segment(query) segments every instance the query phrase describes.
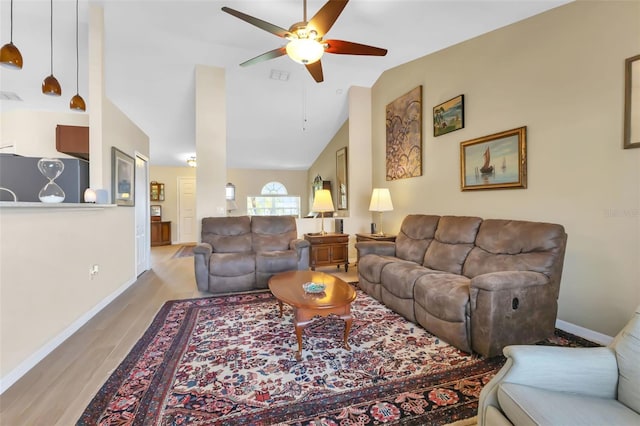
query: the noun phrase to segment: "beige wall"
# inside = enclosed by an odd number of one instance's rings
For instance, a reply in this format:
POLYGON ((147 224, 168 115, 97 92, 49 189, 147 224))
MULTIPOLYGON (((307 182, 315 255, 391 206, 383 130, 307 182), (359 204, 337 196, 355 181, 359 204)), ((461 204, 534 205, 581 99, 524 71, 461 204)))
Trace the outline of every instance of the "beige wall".
MULTIPOLYGON (((347 156, 348 164, 352 163, 349 148, 349 121, 347 120, 341 127, 317 158, 309 169, 306 177, 309 188, 309 192, 307 200, 307 207, 310 211, 313 201, 313 196, 311 189, 313 181, 317 175, 321 176, 323 180, 327 180, 331 181, 331 193, 335 208, 337 207, 336 166, 336 154, 339 149, 347 146, 347 156)), ((336 210, 335 216, 345 217, 349 216, 349 210, 336 210)), ((349 186, 347 194, 349 195, 349 186)), ((348 208, 350 204, 348 199, 348 208)))
MULTIPOLYGON (((236 187, 236 202, 239 209, 231 212, 231 216, 247 215, 246 200, 247 196, 259 195, 262 187, 268 182, 275 181, 283 183, 287 188, 290 195, 297 195, 301 197, 302 203, 302 216, 306 215, 308 208, 304 202, 309 192, 311 184, 306 185, 307 171, 266 170, 244 169, 227 169, 227 178, 224 182, 223 187, 226 182, 232 182, 236 187)), ((150 181, 156 181, 165 184, 165 201, 151 203, 162 205, 163 220, 172 221, 172 241, 177 241, 177 225, 178 213, 178 177, 196 177, 196 169, 189 167, 150 166, 150 181)))
MULTIPOLYGON (((135 249, 135 207, 9 207, 1 206, 0 214, 0 393, 16 380, 108 303, 136 280, 135 249), (89 271, 92 265, 99 265, 99 273, 92 279, 89 271)), ((101 96, 102 90, 97 86, 96 96, 89 101, 91 187, 95 188, 106 187, 110 190, 111 174, 111 147, 115 146, 133 158, 137 152, 149 157, 149 138, 107 99, 101 96)), ((51 132, 52 122, 73 123, 83 115, 24 111, 20 115, 22 128, 15 133, 41 142, 43 147, 55 146, 55 132, 51 132)), ((32 152, 36 156, 44 154, 48 148, 32 152)))
POLYGON ((79 113, 68 113, 37 111, 14 110, 3 112, 0 116, 0 153, 9 153, 24 156, 64 158, 75 158, 56 150, 55 136, 57 125, 89 126, 89 114, 79 113), (37 122, 38 126, 31 126, 32 122, 37 122))
POLYGON ((385 230, 397 232, 403 217, 410 213, 473 215, 488 218, 507 218, 554 222, 564 225, 569 237, 560 297, 559 319, 609 335, 617 334, 640 300, 640 149, 621 150, 623 131, 623 93, 624 59, 640 53, 640 2, 586 2, 578 1, 468 41, 385 72, 374 86, 372 95, 373 137, 373 186, 389 186, 396 210, 385 214, 385 230), (528 189, 460 192, 460 142, 520 126, 528 126, 528 189), (418 85, 423 85, 423 177, 385 182, 385 105, 418 85), (459 94, 465 94, 465 129, 433 138, 431 111, 434 106, 459 94))

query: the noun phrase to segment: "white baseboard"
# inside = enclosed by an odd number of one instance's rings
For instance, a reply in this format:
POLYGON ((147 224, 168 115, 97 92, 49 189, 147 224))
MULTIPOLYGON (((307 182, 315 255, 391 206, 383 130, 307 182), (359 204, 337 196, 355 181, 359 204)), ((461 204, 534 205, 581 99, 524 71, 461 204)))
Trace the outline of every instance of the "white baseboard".
POLYGON ((610 344, 613 340, 613 337, 604 334, 582 327, 576 325, 565 321, 560 320, 556 320, 556 327, 559 329, 599 344, 606 346, 610 344))
POLYGON ((123 285, 92 308, 71 324, 64 330, 31 355, 6 375, 0 379, 0 395, 9 388, 25 374, 34 367, 68 338, 72 335, 122 293, 137 281, 135 278, 123 285))

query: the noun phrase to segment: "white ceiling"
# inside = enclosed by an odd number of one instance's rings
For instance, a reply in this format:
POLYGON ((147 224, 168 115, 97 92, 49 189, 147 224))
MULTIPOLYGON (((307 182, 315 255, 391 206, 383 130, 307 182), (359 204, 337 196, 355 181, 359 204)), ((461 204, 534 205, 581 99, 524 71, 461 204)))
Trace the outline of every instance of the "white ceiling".
MULTIPOLYGON (((241 168, 306 170, 347 118, 347 95, 350 86, 371 87, 383 71, 433 52, 568 2, 564 0, 508 0, 494 1, 472 0, 351 0, 325 38, 347 40, 389 49, 386 57, 351 56, 326 54, 322 59, 325 82, 316 84, 304 67, 285 56, 245 68, 237 64, 285 44, 283 40, 221 11, 221 6, 228 6, 284 28, 302 20, 302 0, 181 0, 80 0, 80 93, 87 101, 87 53, 88 5, 95 2, 104 8, 105 83, 107 96, 149 136, 151 164, 184 166, 187 158, 195 153, 194 67, 199 64, 226 68, 228 168, 241 168), (290 72, 288 82, 270 79, 272 70, 290 72)), ((0 108, 4 111, 16 108, 68 111, 69 100, 75 93, 75 0, 54 0, 54 73, 64 89, 61 99, 45 96, 40 93, 41 82, 49 73, 50 17, 48 0, 14 0, 13 42, 22 52, 25 67, 19 71, 0 68, 0 90, 19 94, 23 101, 1 101, 0 108)), ((9 42, 9 0, 0 0, 1 44, 9 42)), ((308 0, 308 19, 313 16, 326 0, 308 0)))

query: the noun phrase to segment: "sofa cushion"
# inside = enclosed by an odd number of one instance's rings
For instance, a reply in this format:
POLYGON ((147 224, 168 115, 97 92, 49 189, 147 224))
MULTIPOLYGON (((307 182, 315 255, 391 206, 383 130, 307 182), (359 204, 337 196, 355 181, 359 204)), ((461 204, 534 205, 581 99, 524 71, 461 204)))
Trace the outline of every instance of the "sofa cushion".
POLYGON ((408 263, 416 265, 412 262, 404 261, 392 256, 385 256, 370 254, 360 258, 358 265, 358 274, 371 283, 380 283, 382 271, 385 266, 391 263, 408 263))
POLYGON ((408 215, 403 221, 399 232, 396 238, 396 256, 401 259, 408 260, 420 264, 422 264, 426 251, 434 237, 435 233, 440 217, 429 215, 408 215))
POLYGON ((297 239, 297 234, 295 218, 288 216, 254 216, 251 220, 251 232, 253 233, 252 246, 254 252, 273 251, 289 250, 291 241, 297 239))
POLYGON ((499 385, 497 394, 499 403, 502 410, 513 424, 520 425, 636 425, 640 423, 640 415, 614 399, 591 397, 569 393, 559 392, 511 383, 503 383, 499 385))
POLYGON ((255 256, 256 270, 258 272, 273 272, 272 273, 289 271, 297 269, 297 253, 292 250, 288 250, 284 251, 257 252, 255 256))
POLYGON ((252 251, 251 222, 249 216, 241 216, 239 217, 208 217, 202 219, 202 232, 201 237, 203 243, 207 243, 211 245, 214 252, 223 253, 247 253, 252 251))
POLYGON ((390 293, 397 297, 404 299, 414 299, 414 285, 417 279, 423 275, 432 272, 438 273, 437 271, 433 271, 412 262, 396 262, 387 264, 382 271, 381 278, 381 282, 384 288, 390 293))
POLYGON ((209 273, 213 276, 218 276, 233 277, 250 274, 255 272, 255 257, 253 253, 213 253, 211 256, 209 266, 209 273))
POLYGON ((473 246, 482 219, 477 217, 468 217, 442 216, 439 221, 433 242, 429 245, 424 258, 423 264, 432 269, 449 272, 453 274, 461 274, 463 265, 467 257, 473 246))
POLYGON ((423 275, 415 281, 414 294, 415 303, 420 305, 433 316, 448 322, 466 322, 466 319, 469 315, 469 288, 470 280, 466 277, 459 275, 447 273, 423 275))
POLYGON ((564 255, 564 250, 566 243, 566 235, 561 225, 536 222, 519 221, 492 219, 485 219, 479 228, 474 247, 468 255, 463 267, 462 273, 468 278, 487 273, 502 271, 526 270, 543 273, 548 276, 554 274, 553 267, 562 267, 559 257, 564 255))
POLYGON ((640 306, 638 306, 633 317, 616 337, 612 345, 615 351, 618 364, 619 375, 618 388, 618 399, 624 404, 640 414, 640 310, 640 306))

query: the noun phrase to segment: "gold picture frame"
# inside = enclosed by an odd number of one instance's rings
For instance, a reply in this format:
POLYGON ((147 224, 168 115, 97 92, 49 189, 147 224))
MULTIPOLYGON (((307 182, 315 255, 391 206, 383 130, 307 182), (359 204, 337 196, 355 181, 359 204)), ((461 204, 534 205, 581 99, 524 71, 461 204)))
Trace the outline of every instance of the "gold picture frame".
POLYGON ((414 177, 422 176, 422 86, 418 86, 390 103, 386 107, 386 180, 390 181, 414 177))
POLYGON ((347 147, 344 147, 336 151, 336 205, 338 210, 348 210, 348 170, 347 147))
POLYGON ((461 191, 488 189, 521 188, 527 188, 526 126, 525 126, 462 142, 460 147, 461 175, 461 191))
POLYGON ((636 148, 640 148, 640 55, 625 59, 625 103, 624 108, 625 112, 624 125, 624 138, 623 149, 636 148))

